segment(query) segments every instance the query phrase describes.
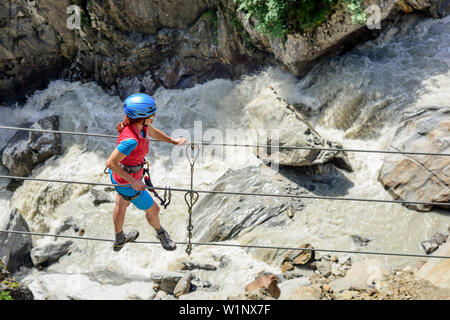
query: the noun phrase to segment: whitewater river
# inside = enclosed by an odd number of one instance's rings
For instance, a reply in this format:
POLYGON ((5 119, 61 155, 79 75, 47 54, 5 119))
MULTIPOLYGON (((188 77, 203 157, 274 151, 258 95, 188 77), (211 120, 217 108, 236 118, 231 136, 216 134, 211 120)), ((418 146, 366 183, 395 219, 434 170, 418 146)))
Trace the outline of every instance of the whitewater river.
MULTIPOLYGON (((330 140, 342 142, 343 147, 380 150, 387 149, 402 113, 406 110, 429 106, 449 106, 450 92, 450 17, 439 20, 405 17, 401 25, 388 27, 380 37, 316 67, 304 78, 300 80, 278 69, 268 69, 237 81, 219 79, 185 90, 160 89, 153 95, 159 106, 154 126, 173 137, 183 134, 190 140, 209 139, 211 133, 241 129, 240 143, 249 143, 247 105, 269 84, 290 103, 299 103, 319 133, 330 140)), ((261 252, 236 248, 195 246, 189 259, 182 244, 173 252, 164 251, 159 245, 129 244, 119 253, 112 252, 112 242, 73 240, 71 252, 45 270, 22 270, 17 276, 30 286, 37 299, 149 299, 153 293, 150 273, 178 270, 179 263, 186 260, 217 265, 222 261, 227 261, 215 271, 196 271, 196 276, 211 283, 214 291, 195 294, 200 299, 223 299, 243 293, 245 286, 261 271, 280 273, 280 265, 263 261, 261 252)), ((293 223, 283 227, 267 228, 262 225, 227 243, 255 243, 293 247, 306 242, 323 249, 362 250, 350 239, 352 234, 372 239, 363 250, 423 254, 420 242, 431 237, 437 231, 445 232, 450 225, 450 216, 443 211, 417 212, 396 204, 307 200, 305 210, 296 213, 293 223)), ((0 180, 0 214, 5 214, 16 206, 27 221, 32 231, 53 233, 70 216, 85 230, 85 237, 113 238, 112 214, 114 202, 94 206, 90 186, 37 182, 26 182, 13 193, 6 190, 7 181, 0 180)), ((52 81, 47 89, 37 92, 22 107, 0 106, 1 125, 19 126, 52 115, 60 116, 60 130, 112 134, 116 134, 115 125, 123 119, 121 99, 116 96, 109 96, 95 83, 52 81)), ((103 173, 106 159, 115 146, 115 139, 62 135, 63 153, 50 159, 33 170, 31 177, 111 183, 103 173)), ((152 181, 155 185, 190 188, 190 167, 181 147, 153 142, 147 159, 151 162, 152 181)), ((262 163, 249 149, 229 147, 223 157, 214 156, 205 149, 195 164, 194 188, 204 190, 211 189, 215 181, 228 169, 238 169, 262 163)), ((383 154, 349 153, 348 157, 354 169, 353 173, 342 172, 354 185, 345 191, 347 197, 381 199, 393 199, 376 179, 383 160, 383 154)), ((176 241, 186 241, 188 215, 183 193, 174 192, 171 205, 160 213, 161 222, 176 241)), ((139 240, 156 241, 155 232, 147 223, 143 213, 130 205, 125 222, 125 230, 138 229, 141 235, 139 240)), ((415 265, 419 259, 411 258, 377 257, 397 266, 415 265)), ((0 136, 1 149, 15 132, 2 130, 0 136)), ((34 246, 54 242, 53 238, 33 237, 34 246)), ((367 255, 352 255, 353 260, 373 258, 367 255)), ((74 231, 68 230, 62 234, 75 235, 74 231)), ((0 174, 9 174, 3 166, 0 174)), ((95 187, 103 192, 105 187, 95 187)))

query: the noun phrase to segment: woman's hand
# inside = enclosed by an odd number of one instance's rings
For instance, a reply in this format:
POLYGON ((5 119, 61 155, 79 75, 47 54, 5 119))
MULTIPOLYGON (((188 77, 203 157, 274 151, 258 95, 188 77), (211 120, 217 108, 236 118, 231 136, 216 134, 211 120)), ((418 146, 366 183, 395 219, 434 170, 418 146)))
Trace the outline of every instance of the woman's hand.
POLYGON ((134 190, 139 191, 140 191, 146 190, 146 185, 140 180, 135 179, 131 182, 131 186, 132 186, 134 190))
POLYGON ((189 144, 185 138, 178 138, 176 139, 172 139, 172 143, 175 145, 185 145, 189 144))

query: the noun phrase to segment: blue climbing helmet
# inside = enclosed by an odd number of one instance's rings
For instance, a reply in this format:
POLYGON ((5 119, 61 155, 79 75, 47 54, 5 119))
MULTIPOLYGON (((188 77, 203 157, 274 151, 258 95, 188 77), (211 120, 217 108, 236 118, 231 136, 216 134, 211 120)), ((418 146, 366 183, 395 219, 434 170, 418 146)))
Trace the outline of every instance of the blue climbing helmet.
POLYGON ((142 93, 138 93, 127 97, 124 103, 124 111, 127 116, 132 119, 143 118, 149 117, 155 113, 157 109, 154 99, 149 95, 142 93))

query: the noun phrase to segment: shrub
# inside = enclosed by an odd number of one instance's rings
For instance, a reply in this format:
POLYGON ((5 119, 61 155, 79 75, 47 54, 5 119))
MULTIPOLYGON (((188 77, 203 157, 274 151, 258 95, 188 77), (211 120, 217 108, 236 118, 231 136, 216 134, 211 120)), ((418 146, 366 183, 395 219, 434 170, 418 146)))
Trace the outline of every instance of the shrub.
POLYGON ((365 23, 365 15, 361 6, 360 0, 233 0, 240 5, 237 10, 246 12, 248 19, 255 17, 258 21, 256 28, 259 32, 274 37, 283 38, 289 33, 311 30, 324 22, 340 1, 342 1, 346 4, 348 12, 352 15, 352 19, 353 23, 365 23))

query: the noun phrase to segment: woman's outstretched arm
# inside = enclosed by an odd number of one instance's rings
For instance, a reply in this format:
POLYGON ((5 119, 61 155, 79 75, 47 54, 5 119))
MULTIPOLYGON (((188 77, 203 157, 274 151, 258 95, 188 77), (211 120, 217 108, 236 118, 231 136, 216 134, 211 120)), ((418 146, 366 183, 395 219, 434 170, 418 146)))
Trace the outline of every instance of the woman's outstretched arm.
POLYGON ((165 142, 175 144, 173 145, 178 145, 187 144, 187 143, 186 139, 182 138, 173 139, 164 133, 160 130, 156 128, 151 125, 148 125, 148 135, 153 139, 165 142))

